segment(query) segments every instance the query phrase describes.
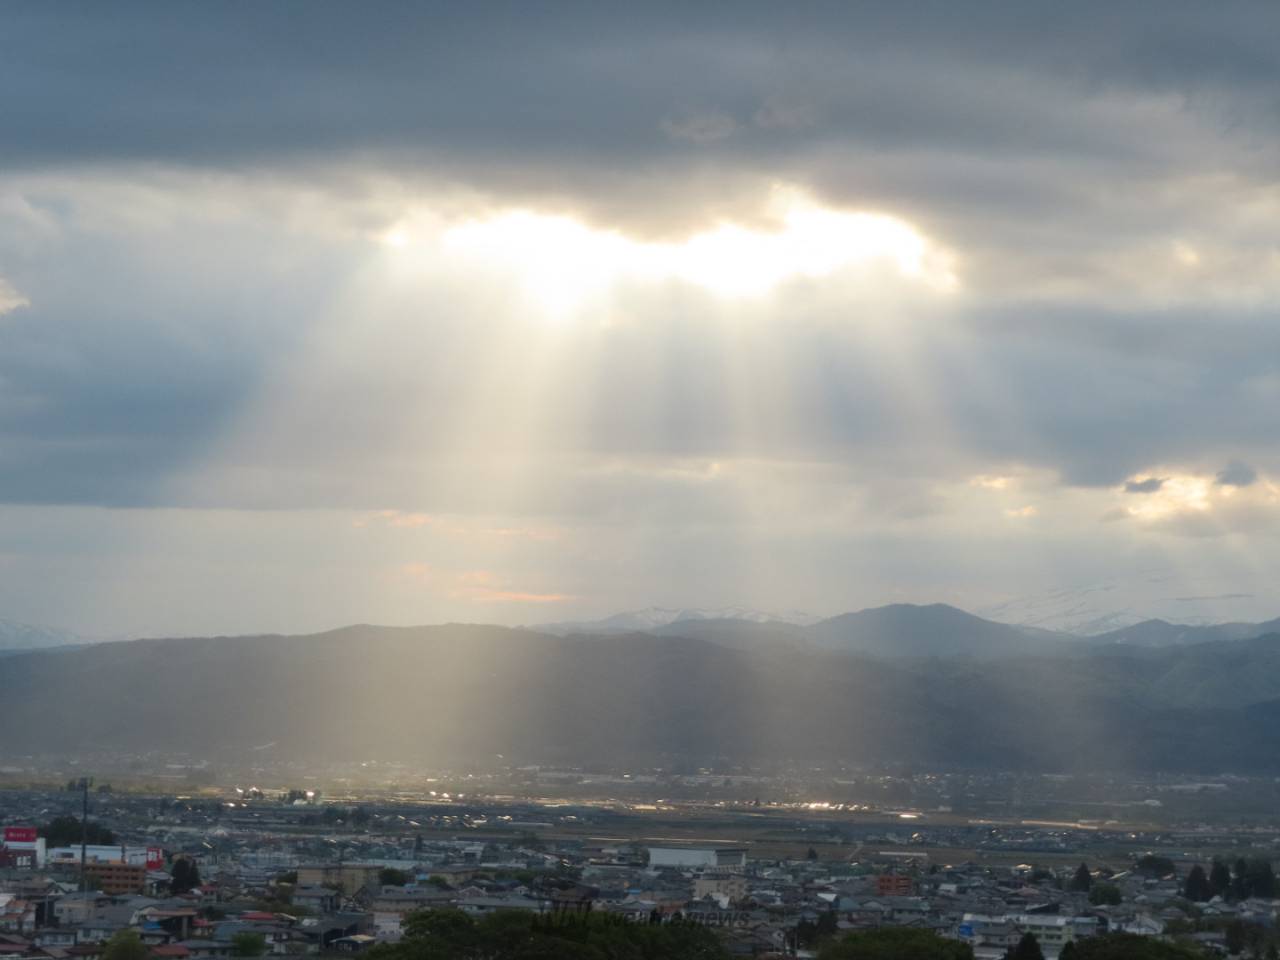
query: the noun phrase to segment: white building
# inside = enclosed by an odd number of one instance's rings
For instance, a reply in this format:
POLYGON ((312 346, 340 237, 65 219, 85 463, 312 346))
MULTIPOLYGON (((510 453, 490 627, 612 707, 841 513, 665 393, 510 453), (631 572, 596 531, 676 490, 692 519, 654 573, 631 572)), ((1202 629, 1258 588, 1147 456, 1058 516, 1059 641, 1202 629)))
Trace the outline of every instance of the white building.
POLYGON ((970 944, 978 954, 981 947, 1003 949, 1016 943, 1023 934, 1030 932, 1035 936, 1045 957, 1054 960, 1069 941, 1096 935, 1099 921, 1093 917, 1031 914, 986 915, 965 913, 957 931, 958 938, 970 944))
MULTIPOLYGON (((89 845, 84 848, 85 863, 121 863, 156 869, 164 868, 163 851, 158 847, 131 847, 123 845, 89 845)), ((79 865, 81 857, 81 845, 49 848, 45 862, 52 865, 79 865)))
POLYGON ((22 867, 39 868, 44 866, 47 858, 46 849, 46 840, 42 837, 37 837, 32 840, 24 840, 4 839, 3 844, 3 849, 14 854, 17 865, 22 867))
POLYGON ((648 847, 649 867, 653 869, 740 869, 746 866, 746 850, 742 848, 648 847))

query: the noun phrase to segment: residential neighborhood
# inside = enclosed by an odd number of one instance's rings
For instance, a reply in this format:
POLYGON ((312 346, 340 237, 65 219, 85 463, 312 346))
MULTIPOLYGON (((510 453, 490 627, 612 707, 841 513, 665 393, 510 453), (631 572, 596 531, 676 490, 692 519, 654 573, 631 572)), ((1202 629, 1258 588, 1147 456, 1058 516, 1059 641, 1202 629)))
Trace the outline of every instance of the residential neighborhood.
MULTIPOLYGON (((1023 858, 995 844, 949 863, 946 852, 974 839, 972 827, 863 829, 861 843, 816 843, 787 857, 752 843, 653 842, 557 836, 553 826, 585 812, 489 813, 494 821, 536 825, 500 830, 431 828, 377 804, 340 807, 314 798, 264 795, 253 805, 229 807, 172 798, 124 796, 97 800, 103 820, 120 832, 113 844, 74 845, 49 846, 39 822, 6 824, 0 880, 0 957, 16 960, 93 960, 123 931, 133 931, 157 960, 357 953, 405 939, 407 919, 423 911, 456 910, 476 919, 507 910, 545 917, 603 916, 634 924, 686 923, 711 928, 732 957, 813 957, 824 942, 858 931, 908 927, 967 945, 977 958, 1002 959, 1030 933, 1050 960, 1080 942, 1105 934, 1124 933, 1191 945, 1206 955, 1264 956, 1274 942, 1280 891, 1271 869, 1275 843, 1250 834, 1233 862, 1200 850, 1176 859, 1162 853, 1135 855, 1123 864, 1105 850, 1135 836, 1046 827, 987 832, 1009 846, 1040 847, 1023 858)), ((50 795, 31 794, 25 802, 45 804, 50 795)), ((23 803, 5 794, 8 811, 23 803)))

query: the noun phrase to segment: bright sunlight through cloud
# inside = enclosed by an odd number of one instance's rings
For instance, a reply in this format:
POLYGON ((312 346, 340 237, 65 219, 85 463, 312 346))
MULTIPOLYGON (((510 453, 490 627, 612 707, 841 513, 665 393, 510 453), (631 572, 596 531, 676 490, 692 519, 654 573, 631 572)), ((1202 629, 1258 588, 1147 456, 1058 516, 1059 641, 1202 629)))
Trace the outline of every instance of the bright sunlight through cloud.
MULTIPOLYGON (((845 212, 821 207, 795 190, 778 190, 771 201, 779 225, 773 230, 751 228, 727 221, 678 242, 640 242, 616 231, 593 228, 572 218, 526 210, 511 210, 488 217, 467 220, 442 230, 437 239, 444 251, 487 266, 514 271, 527 294, 547 311, 563 315, 617 283, 683 282, 727 299, 760 297, 793 278, 825 278, 852 267, 879 266, 901 279, 943 292, 957 286, 951 258, 909 223, 889 215, 864 212, 845 212)), ((400 250, 422 243, 410 226, 398 224, 379 237, 386 246, 400 250)))

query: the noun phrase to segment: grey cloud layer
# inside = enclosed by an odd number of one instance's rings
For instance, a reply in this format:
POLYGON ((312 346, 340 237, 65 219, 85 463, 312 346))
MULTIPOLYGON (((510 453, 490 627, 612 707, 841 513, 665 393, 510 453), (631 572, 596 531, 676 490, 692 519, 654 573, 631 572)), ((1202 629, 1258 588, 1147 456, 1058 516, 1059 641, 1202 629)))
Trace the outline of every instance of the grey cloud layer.
MULTIPOLYGON (((782 11, 774 5, 647 5, 629 10, 590 4, 381 4, 375 9, 330 3, 251 5, 10 4, 0 42, 0 103, 7 127, 0 156, 8 164, 135 159, 217 164, 336 153, 392 160, 403 149, 410 163, 453 155, 498 166, 518 165, 493 151, 519 151, 519 161, 643 163, 694 154, 737 165, 771 167, 814 144, 846 143, 871 151, 911 146, 939 147, 963 155, 1122 160, 1147 172, 1180 165, 1141 131, 1098 123, 1107 97, 1175 96, 1229 133, 1272 116, 1278 68, 1272 47, 1280 16, 1269 4, 911 4, 808 4, 782 11), (697 134, 673 139, 663 132, 664 123, 697 134)), ((1202 142, 1193 161, 1220 153, 1212 142, 1202 142)), ((1275 145, 1262 138, 1259 165, 1275 145)))
MULTIPOLYGON (((744 457, 851 464, 868 483, 876 473, 925 481, 1013 462, 1059 472, 1069 483, 1112 486, 1160 464, 1188 464, 1241 487, 1237 458, 1267 469, 1277 435, 1280 340, 1267 290, 1245 303, 1225 302, 1192 285, 1159 303, 1130 289, 1146 267, 1116 264, 1182 240, 1237 257, 1274 250, 1265 213, 1276 200, 1280 11, 1273 4, 824 4, 608 9, 593 5, 126 5, 10 4, 0 34, 0 162, 11 184, 53 224, 55 238, 32 248, 30 223, 0 223, 0 273, 31 303, 0 318, 0 497, 14 502, 182 503, 171 474, 216 466, 242 477, 263 469, 293 480, 201 493, 217 504, 415 506, 408 495, 369 478, 406 434, 405 410, 449 410, 478 393, 465 378, 509 332, 468 314, 478 303, 460 296, 428 305, 422 329, 385 322, 387 342, 312 373, 294 392, 306 398, 260 437, 220 447, 271 384, 300 366, 320 313, 354 271, 347 240, 304 237, 236 211, 183 219, 182 193, 200 196, 205 175, 287 175, 339 205, 380 178, 429 192, 447 183, 497 198, 538 198, 638 231, 671 230, 732 209, 751 216, 769 180, 793 180, 836 202, 906 215, 958 251, 972 295, 945 318, 925 311, 900 323, 914 365, 897 373, 849 327, 849 298, 797 295, 760 341, 745 392, 755 399, 751 431, 743 433, 738 399, 722 391, 733 336, 686 304, 633 304, 633 320, 580 346, 539 425, 560 456, 646 459, 744 457), (168 192, 187 231, 147 235, 117 216, 86 228, 73 207, 86 169, 127 179, 154 167, 180 171, 168 192), (65 173, 66 185, 21 186, 51 170, 65 173), (898 381, 913 376, 927 403, 898 381)), ((409 432, 431 477, 445 428, 423 417, 409 432)), ((495 415, 521 410, 521 371, 496 390, 495 415)))

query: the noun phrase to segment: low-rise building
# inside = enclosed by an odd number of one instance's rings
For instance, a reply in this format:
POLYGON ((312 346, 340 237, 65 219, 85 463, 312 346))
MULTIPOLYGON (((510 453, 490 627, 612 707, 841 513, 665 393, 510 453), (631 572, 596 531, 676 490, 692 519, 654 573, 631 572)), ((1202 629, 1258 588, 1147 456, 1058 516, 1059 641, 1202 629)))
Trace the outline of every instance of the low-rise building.
POLYGON ((693 895, 695 900, 701 900, 707 897, 726 898, 731 902, 741 901, 746 895, 748 887, 747 880, 742 874, 717 871, 704 873, 694 878, 693 895))
POLYGON ((147 880, 147 869, 145 865, 119 862, 96 862, 85 864, 85 874, 91 884, 104 893, 111 895, 134 893, 139 895, 145 891, 147 880))
POLYGON ((743 869, 746 864, 746 848, 667 847, 655 847, 648 847, 650 869, 743 869))
POLYGON ((382 870, 382 865, 371 863, 323 863, 300 865, 297 869, 297 882, 299 886, 318 887, 326 887, 339 890, 347 894, 353 894, 368 885, 377 884, 382 870))

